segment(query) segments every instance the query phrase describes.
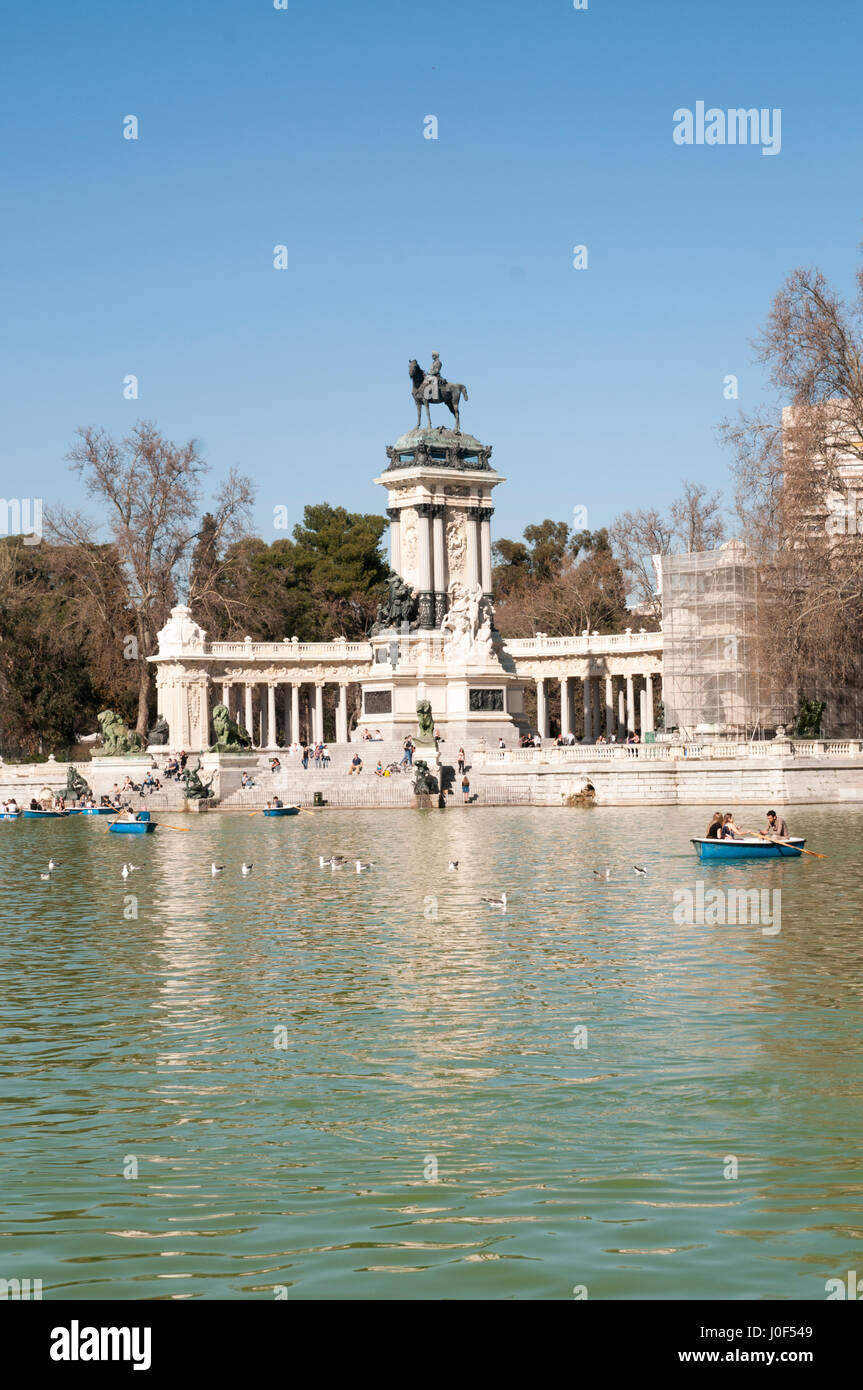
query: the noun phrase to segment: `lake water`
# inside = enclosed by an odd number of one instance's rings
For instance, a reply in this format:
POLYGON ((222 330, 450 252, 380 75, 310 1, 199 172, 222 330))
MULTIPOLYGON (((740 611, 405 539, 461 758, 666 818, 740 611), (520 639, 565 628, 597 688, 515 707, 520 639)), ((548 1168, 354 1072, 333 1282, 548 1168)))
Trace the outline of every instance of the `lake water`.
POLYGON ((593 1298, 825 1298, 825 1280, 863 1267, 863 880, 860 869, 861 810, 817 807, 786 813, 792 830, 829 858, 699 866, 688 840, 707 826, 709 810, 653 809, 452 809, 445 812, 311 812, 276 822, 249 816, 158 817, 167 824, 146 838, 111 836, 98 818, 0 824, 2 1029, 0 1278, 42 1278, 45 1298, 271 1298, 280 1286, 294 1299, 570 1299, 579 1285, 593 1298), (675 890, 781 889, 781 927, 675 921, 675 890), (316 856, 336 852, 375 860, 371 872, 320 870, 316 856), (480 900, 505 888, 511 902, 505 915, 480 900), (62 862, 49 883, 39 880, 51 852, 62 862), (141 866, 125 884, 119 870, 125 858, 141 866), (595 881, 592 867, 612 868, 611 880, 595 881), (213 880, 211 859, 228 866, 213 880))

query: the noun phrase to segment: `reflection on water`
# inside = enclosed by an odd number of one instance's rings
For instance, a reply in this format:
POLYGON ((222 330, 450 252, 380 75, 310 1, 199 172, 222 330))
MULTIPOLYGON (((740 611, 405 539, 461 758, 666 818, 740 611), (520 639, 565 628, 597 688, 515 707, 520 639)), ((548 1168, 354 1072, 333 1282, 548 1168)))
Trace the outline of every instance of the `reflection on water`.
POLYGON ((5 930, 2 936, 2 1277, 42 1277, 45 1295, 102 1298, 272 1297, 274 1285, 289 1285, 291 1298, 568 1298, 579 1283, 595 1298, 824 1298, 824 1281, 857 1267, 863 1256, 862 1095, 860 811, 810 807, 792 821, 829 859, 699 866, 688 843, 705 818, 676 809, 574 811, 515 808, 431 813, 320 812, 275 822, 251 816, 193 818, 187 834, 163 828, 134 846, 132 878, 119 876, 129 846, 94 820, 0 825, 5 930), (782 932, 771 938, 755 926, 676 925, 673 892, 706 886, 782 889, 782 932), (373 872, 320 870, 318 854, 373 858, 373 872), (511 899, 505 915, 480 900, 505 888, 511 899), (38 878, 51 852, 63 863, 48 884, 38 878), (593 866, 613 869, 609 882, 593 879, 593 866), (213 880, 211 859, 228 866, 213 880))

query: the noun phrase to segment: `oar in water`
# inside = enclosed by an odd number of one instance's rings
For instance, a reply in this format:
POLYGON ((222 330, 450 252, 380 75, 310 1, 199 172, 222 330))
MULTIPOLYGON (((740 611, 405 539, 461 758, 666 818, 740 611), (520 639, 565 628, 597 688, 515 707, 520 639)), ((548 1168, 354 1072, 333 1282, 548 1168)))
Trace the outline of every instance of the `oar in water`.
POLYGON ((785 845, 795 851, 804 854, 823 859, 829 856, 808 850, 798 845, 794 845, 790 840, 772 835, 762 835, 761 832, 751 830, 741 832, 745 835, 754 837, 757 836, 762 839, 768 840, 779 845, 785 845))

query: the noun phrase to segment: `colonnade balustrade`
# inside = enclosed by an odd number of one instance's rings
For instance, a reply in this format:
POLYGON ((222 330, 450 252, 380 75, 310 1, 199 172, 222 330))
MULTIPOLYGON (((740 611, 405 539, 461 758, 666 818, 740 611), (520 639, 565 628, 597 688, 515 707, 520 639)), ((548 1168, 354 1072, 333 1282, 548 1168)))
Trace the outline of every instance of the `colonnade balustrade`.
POLYGON ((619 741, 638 731, 642 739, 646 734, 655 732, 655 672, 589 677, 565 676, 535 678, 537 712, 536 727, 541 738, 550 738, 549 698, 553 681, 558 686, 560 699, 559 733, 564 738, 575 735, 577 723, 576 716, 577 684, 581 685, 580 702, 584 742, 590 743, 602 738, 619 741))
POLYGON ((305 740, 313 742, 326 742, 324 699, 325 687, 333 686, 337 689, 334 726, 334 742, 348 742, 348 717, 347 690, 349 682, 317 681, 271 681, 263 682, 222 680, 211 683, 209 705, 210 721, 215 704, 220 703, 227 707, 232 718, 248 731, 255 749, 272 750, 305 740))

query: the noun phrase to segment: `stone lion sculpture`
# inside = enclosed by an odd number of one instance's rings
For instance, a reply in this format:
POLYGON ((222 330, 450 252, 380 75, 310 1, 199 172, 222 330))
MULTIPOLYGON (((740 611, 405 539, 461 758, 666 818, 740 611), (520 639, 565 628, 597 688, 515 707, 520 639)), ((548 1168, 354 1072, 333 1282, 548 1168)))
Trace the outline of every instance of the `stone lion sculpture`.
POLYGON ((211 745, 209 751, 226 753, 243 751, 252 747, 252 738, 244 728, 231 718, 228 708, 221 703, 213 709, 213 726, 216 737, 215 743, 211 745))
POLYGON ((66 800, 77 801, 92 795, 91 789, 86 781, 71 764, 67 770, 67 781, 63 795, 66 800))
POLYGON ((95 756, 120 756, 143 750, 146 742, 139 733, 130 730, 121 718, 112 710, 106 710, 99 713, 97 717, 102 737, 102 748, 93 751, 95 756))
POLYGON ((424 744, 434 744, 434 721, 430 700, 424 699, 418 702, 416 707, 419 732, 417 742, 424 744))

